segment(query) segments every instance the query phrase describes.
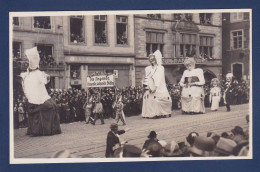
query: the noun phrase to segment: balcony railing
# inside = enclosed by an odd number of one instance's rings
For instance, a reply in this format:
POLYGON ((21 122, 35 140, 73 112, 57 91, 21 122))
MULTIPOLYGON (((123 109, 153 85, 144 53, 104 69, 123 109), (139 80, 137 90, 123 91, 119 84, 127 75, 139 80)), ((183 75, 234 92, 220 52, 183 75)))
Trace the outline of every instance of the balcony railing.
MULTIPOLYGON (((45 71, 61 71, 65 70, 65 64, 63 63, 51 63, 53 64, 41 65, 40 66, 40 70, 45 71)), ((12 64, 14 64, 13 66, 17 68, 20 68, 22 72, 23 71, 26 71, 28 67, 28 63, 24 61, 19 61, 12 64)))

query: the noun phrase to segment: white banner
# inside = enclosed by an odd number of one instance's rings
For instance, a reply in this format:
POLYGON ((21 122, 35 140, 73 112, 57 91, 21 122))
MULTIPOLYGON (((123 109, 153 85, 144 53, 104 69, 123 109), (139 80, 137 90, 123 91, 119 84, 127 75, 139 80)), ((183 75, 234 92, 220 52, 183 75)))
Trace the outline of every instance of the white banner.
POLYGON ((87 86, 90 87, 113 87, 115 85, 114 78, 114 74, 110 74, 112 75, 104 75, 88 76, 87 79, 87 86))

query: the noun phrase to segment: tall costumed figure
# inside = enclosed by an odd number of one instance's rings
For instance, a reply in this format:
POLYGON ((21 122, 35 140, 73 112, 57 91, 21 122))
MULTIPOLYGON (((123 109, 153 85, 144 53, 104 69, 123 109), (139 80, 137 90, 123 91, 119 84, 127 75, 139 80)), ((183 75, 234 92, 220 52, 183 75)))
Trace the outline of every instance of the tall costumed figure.
POLYGON ((171 113, 172 105, 172 101, 166 86, 164 68, 161 64, 162 62, 162 56, 161 52, 158 50, 153 53, 149 55, 149 61, 151 65, 146 67, 145 70, 145 77, 143 81, 144 93, 143 98, 142 113, 142 117, 147 118, 165 117, 169 115, 170 117, 171 113))
POLYGON ((204 96, 204 92, 203 85, 205 84, 204 73, 203 75, 203 70, 199 68, 195 68, 195 62, 194 58, 186 58, 184 62, 185 67, 187 68, 184 72, 182 77, 180 81, 180 85, 182 88, 181 99, 182 113, 185 114, 194 114, 205 113, 204 100, 205 94, 204 96))
POLYGON ((25 50, 25 54, 29 61, 29 66, 26 72, 20 74, 22 81, 23 90, 25 95, 28 100, 27 110, 28 112, 28 125, 27 134, 35 136, 44 136, 49 135, 60 134, 61 132, 60 124, 60 120, 56 103, 48 94, 45 85, 50 81, 50 76, 43 72, 39 70, 39 65, 40 59, 39 54, 36 47, 25 50))

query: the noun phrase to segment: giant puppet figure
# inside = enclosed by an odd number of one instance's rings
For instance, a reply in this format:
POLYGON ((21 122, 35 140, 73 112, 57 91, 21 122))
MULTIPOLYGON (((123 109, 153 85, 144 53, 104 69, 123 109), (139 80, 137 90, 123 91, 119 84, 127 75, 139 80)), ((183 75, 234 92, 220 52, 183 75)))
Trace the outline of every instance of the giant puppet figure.
POLYGON ((60 120, 57 110, 57 106, 55 102, 48 94, 45 86, 49 81, 49 75, 39 70, 39 66, 40 58, 36 47, 34 47, 25 51, 25 54, 29 61, 29 66, 27 72, 21 73, 22 83, 24 93, 28 101, 27 109, 28 113, 28 127, 27 134, 35 136, 52 135, 61 133, 60 124, 59 120, 60 120))
POLYGON ((149 61, 151 65, 145 68, 145 78, 143 82, 144 90, 142 112, 142 117, 147 118, 165 117, 169 115, 170 117, 171 113, 172 105, 172 101, 167 89, 165 79, 164 68, 161 64, 162 55, 160 51, 158 50, 153 53, 149 55, 149 61))
POLYGON ((182 112, 184 114, 192 114, 205 113, 204 100, 204 91, 203 86, 205 83, 204 75, 203 74, 203 70, 199 68, 195 68, 195 60, 192 58, 187 58, 184 62, 185 67, 187 68, 184 72, 182 77, 180 81, 180 85, 182 88, 181 98, 182 112))

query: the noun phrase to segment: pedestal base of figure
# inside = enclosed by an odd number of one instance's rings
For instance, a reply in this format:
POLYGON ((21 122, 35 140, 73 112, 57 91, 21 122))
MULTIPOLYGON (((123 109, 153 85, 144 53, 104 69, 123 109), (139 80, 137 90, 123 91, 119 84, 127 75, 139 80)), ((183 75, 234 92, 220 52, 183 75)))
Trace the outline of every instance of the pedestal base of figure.
POLYGON ((204 98, 200 97, 183 97, 181 98, 182 106, 182 113, 185 114, 201 114, 205 113, 204 100, 204 98))
POLYGON ((60 120, 59 116, 57 112, 57 106, 54 100, 50 99, 49 99, 40 105, 28 104, 28 124, 27 135, 38 136, 47 136, 51 135, 60 134, 61 132, 60 124, 60 120))

